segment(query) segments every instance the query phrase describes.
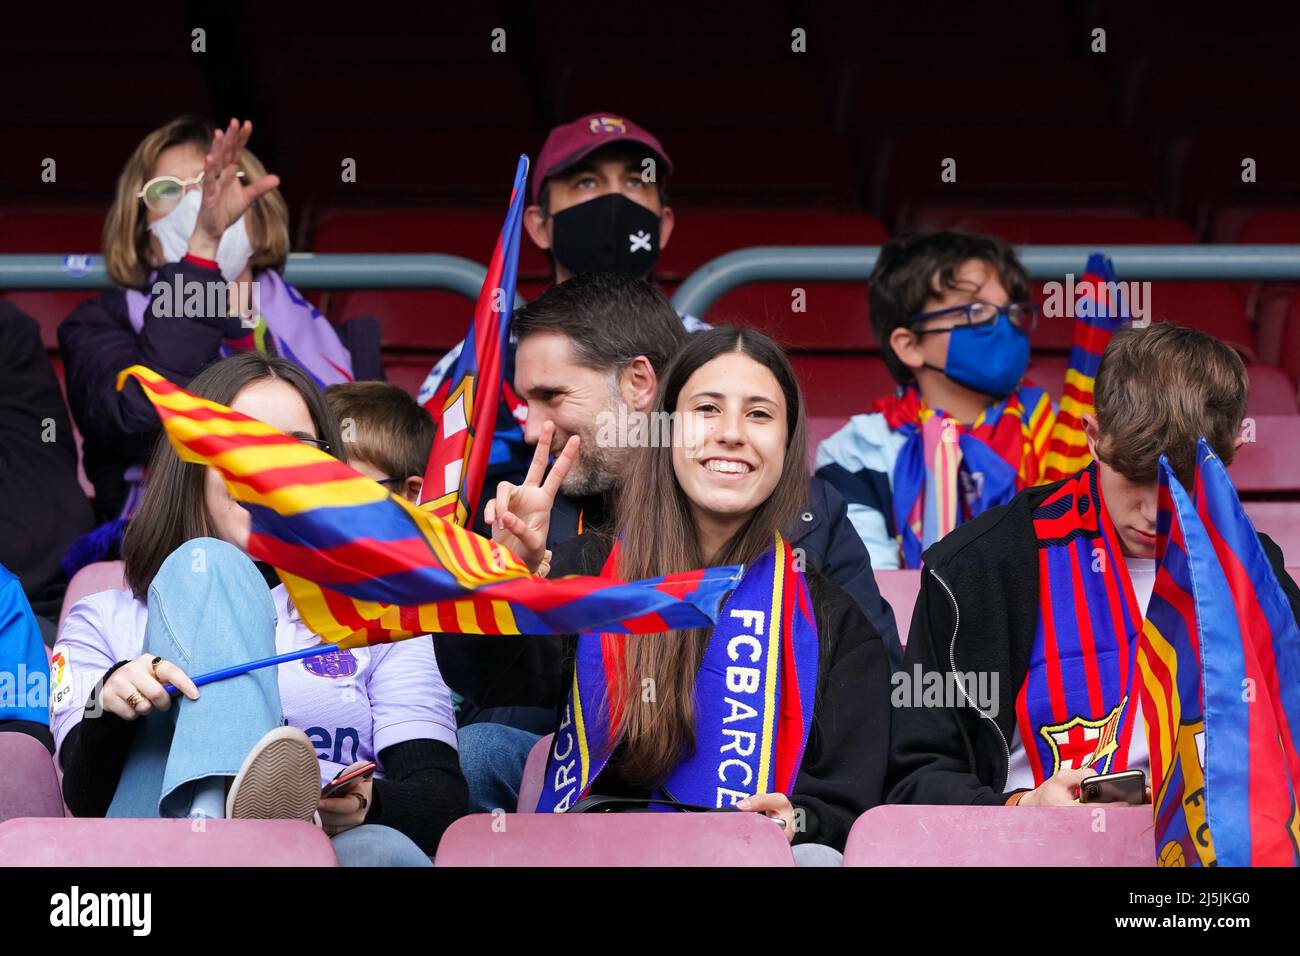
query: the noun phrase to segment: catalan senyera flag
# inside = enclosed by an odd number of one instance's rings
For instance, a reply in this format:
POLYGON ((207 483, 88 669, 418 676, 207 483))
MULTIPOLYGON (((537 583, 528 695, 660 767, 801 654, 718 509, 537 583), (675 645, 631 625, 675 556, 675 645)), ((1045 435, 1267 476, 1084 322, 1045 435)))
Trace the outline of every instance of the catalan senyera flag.
POLYGON ((728 566, 627 583, 596 577, 536 578, 510 551, 393 494, 323 451, 218 403, 199 398, 145 367, 132 366, 118 375, 119 390, 134 376, 159 414, 170 443, 182 460, 216 468, 232 495, 252 515, 248 554, 275 566, 305 624, 323 639, 347 647, 386 642, 426 633, 511 634, 577 633, 597 628, 610 633, 652 633, 713 625, 724 595, 738 583, 742 568, 728 566))
POLYGON ((1293 614, 1221 463, 1202 439, 1199 447, 1194 503, 1161 456, 1157 524, 1157 575, 1138 646, 1139 687, 1148 735, 1157 863, 1167 866, 1222 865, 1298 865, 1300 841, 1296 796, 1300 767, 1295 748, 1300 638, 1293 614))
POLYGON ((517 276, 518 255, 528 163, 527 156, 520 155, 506 218, 496 243, 461 352, 442 387, 424 404, 438 426, 422 486, 420 506, 466 527, 476 513, 491 452, 491 442, 501 400, 503 361, 508 347, 517 276))
POLYGON ((1112 262, 1099 252, 1089 256, 1082 279, 1075 287, 1076 296, 1066 296, 1075 311, 1072 348, 1060 403, 1049 441, 1043 480, 1048 483, 1070 476, 1085 468, 1090 460, 1082 422, 1083 415, 1094 413, 1094 380, 1104 351, 1115 328, 1130 320, 1128 305, 1118 284, 1112 262))

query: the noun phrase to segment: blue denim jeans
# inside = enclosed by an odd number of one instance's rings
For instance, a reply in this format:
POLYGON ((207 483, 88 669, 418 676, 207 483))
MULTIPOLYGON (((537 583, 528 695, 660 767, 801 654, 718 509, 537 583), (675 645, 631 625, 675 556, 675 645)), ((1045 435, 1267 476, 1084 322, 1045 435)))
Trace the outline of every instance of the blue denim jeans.
MULTIPOLYGON (((141 719, 108 813, 110 817, 180 817, 188 812, 195 782, 214 776, 234 777, 250 750, 264 734, 283 723, 276 668, 268 667, 202 686, 198 701, 176 696, 168 712, 154 710, 141 719)), ((194 538, 166 557, 149 589, 144 651, 177 664, 190 676, 275 654, 276 611, 268 587, 250 558, 233 546, 213 538, 194 538)))
POLYGON ((516 812, 519 791, 528 754, 541 736, 508 725, 491 723, 476 723, 462 726, 458 732, 458 747, 462 772, 468 786, 470 813, 490 813, 496 810, 516 812))
POLYGON ((432 867, 430 859, 412 840, 398 830, 378 824, 364 824, 334 836, 331 841, 340 866, 349 867, 432 867))

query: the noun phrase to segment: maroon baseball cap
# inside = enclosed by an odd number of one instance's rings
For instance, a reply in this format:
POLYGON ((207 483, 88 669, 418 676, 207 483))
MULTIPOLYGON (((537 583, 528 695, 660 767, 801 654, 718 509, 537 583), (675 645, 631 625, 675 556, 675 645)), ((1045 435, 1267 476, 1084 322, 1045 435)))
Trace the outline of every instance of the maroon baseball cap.
POLYGON ((672 163, 657 138, 628 119, 611 113, 591 113, 567 124, 553 128, 545 141, 534 169, 531 190, 532 202, 537 203, 542 183, 548 178, 570 167, 597 149, 612 143, 623 141, 642 144, 650 149, 661 158, 668 173, 672 173, 672 163))

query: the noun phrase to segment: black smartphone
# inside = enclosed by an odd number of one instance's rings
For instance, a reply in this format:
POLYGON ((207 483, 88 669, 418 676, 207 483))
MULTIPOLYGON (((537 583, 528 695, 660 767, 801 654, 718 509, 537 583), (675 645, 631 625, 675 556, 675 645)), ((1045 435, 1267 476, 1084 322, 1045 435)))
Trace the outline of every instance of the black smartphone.
POLYGON ((1084 779, 1080 785, 1079 798, 1081 803, 1125 803, 1133 805, 1143 805, 1146 801, 1146 773, 1141 770, 1132 770, 1117 773, 1097 775, 1084 779))

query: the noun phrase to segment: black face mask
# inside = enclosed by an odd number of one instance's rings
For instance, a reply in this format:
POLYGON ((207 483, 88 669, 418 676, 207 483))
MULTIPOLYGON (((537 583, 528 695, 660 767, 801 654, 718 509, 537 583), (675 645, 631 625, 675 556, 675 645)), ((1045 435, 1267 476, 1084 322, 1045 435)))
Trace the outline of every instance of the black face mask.
POLYGON ((571 206, 555 214, 552 237, 554 260, 576 275, 592 272, 612 272, 641 277, 649 273, 658 257, 660 218, 648 209, 617 192, 571 206))

